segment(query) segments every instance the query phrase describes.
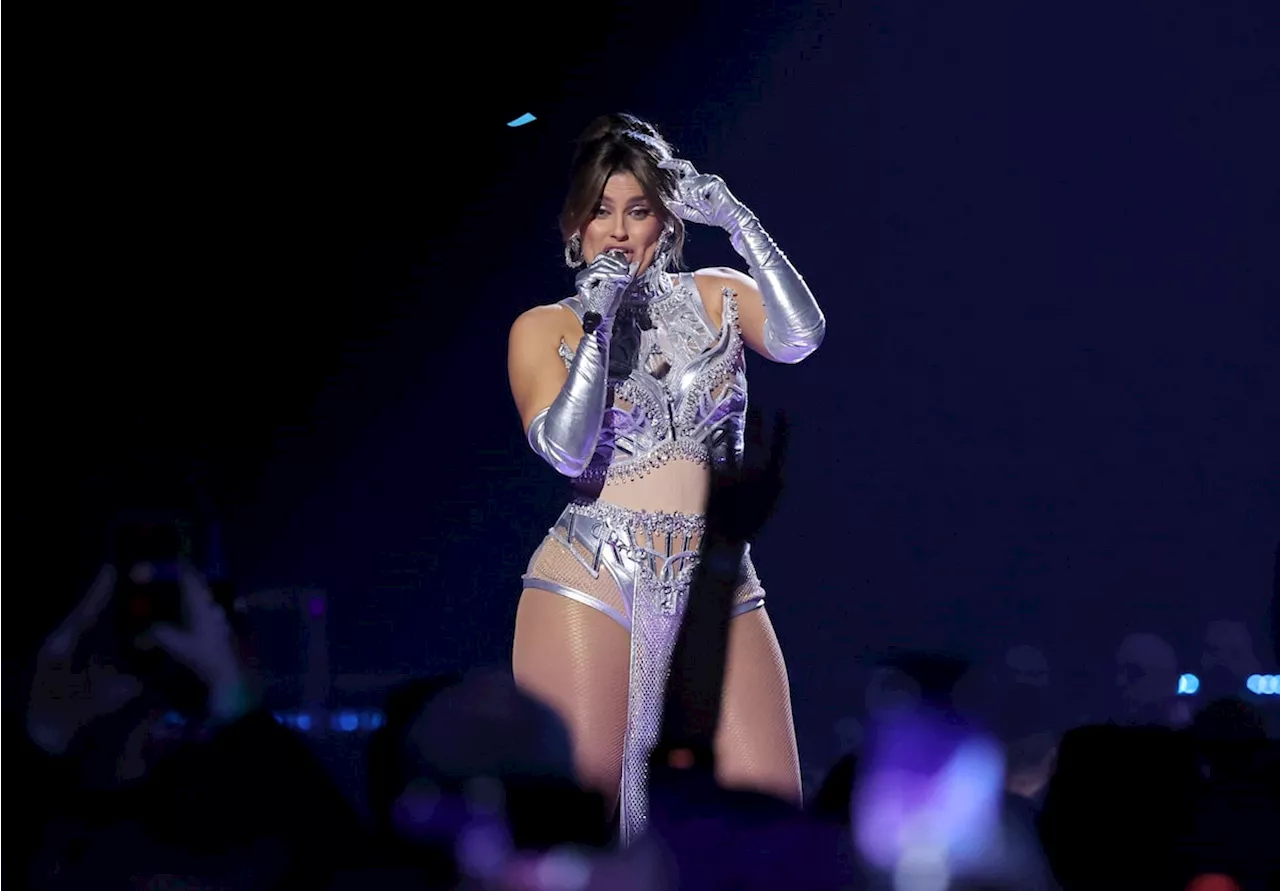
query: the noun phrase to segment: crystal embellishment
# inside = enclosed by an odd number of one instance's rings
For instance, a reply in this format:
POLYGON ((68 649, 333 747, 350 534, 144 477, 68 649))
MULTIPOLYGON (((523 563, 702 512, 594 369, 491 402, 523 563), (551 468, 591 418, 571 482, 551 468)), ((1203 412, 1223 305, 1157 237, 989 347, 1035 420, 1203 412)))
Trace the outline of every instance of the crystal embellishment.
MULTIPOLYGON (((741 452, 746 396, 744 348, 739 321, 736 295, 729 287, 723 290, 723 318, 718 330, 709 321, 692 275, 681 275, 676 286, 652 298, 646 306, 652 326, 628 331, 628 337, 640 339, 629 347, 628 357, 649 357, 648 362, 627 358, 620 369, 611 369, 609 404, 594 458, 577 482, 586 487, 598 487, 606 483, 639 480, 673 461, 685 461, 702 466, 726 461, 729 451, 741 452)), ((568 368, 575 352, 562 340, 557 351, 568 368)))

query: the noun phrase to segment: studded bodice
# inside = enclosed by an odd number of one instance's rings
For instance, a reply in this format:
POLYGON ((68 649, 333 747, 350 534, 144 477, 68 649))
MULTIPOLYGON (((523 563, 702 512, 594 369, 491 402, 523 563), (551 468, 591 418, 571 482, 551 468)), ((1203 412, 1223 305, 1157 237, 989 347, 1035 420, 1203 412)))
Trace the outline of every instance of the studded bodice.
MULTIPOLYGON (((607 407, 595 453, 585 473, 577 479, 580 486, 598 489, 606 481, 636 479, 671 461, 722 462, 732 453, 741 454, 747 395, 744 349, 737 317, 736 294, 724 288, 723 318, 719 329, 709 320, 692 275, 684 272, 673 287, 648 301, 623 304, 616 318, 610 345, 607 407)), ((582 319, 582 305, 575 296, 560 302, 582 319)), ((572 362, 574 351, 562 340, 559 351, 567 367, 572 362)))

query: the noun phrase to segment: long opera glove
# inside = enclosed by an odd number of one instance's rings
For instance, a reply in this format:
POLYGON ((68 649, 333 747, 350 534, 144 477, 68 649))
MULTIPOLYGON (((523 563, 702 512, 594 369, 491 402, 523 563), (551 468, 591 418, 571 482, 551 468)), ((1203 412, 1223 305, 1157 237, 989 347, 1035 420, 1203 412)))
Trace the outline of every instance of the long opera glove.
POLYGON ((578 295, 584 310, 584 321, 590 319, 595 328, 585 333, 578 345, 566 380, 552 404, 534 417, 527 432, 527 439, 534 452, 565 476, 578 477, 586 470, 595 451, 606 407, 609 347, 614 319, 624 293, 634 278, 636 270, 619 251, 601 254, 576 276, 578 295))
POLYGON ((756 216, 732 194, 720 177, 698 173, 688 161, 676 159, 662 162, 660 166, 674 172, 677 178, 676 198, 668 202, 670 209, 684 220, 717 227, 726 231, 735 250, 746 262, 763 298, 765 314, 764 345, 770 357, 779 362, 793 364, 811 355, 820 345, 825 335, 825 316, 803 278, 765 230, 756 216))

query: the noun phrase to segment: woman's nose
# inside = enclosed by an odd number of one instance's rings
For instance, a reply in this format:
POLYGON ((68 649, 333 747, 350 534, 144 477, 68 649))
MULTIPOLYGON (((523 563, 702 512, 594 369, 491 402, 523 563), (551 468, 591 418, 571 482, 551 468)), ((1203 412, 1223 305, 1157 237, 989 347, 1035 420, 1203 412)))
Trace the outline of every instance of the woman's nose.
POLYGON ((621 214, 614 217, 614 223, 612 235, 616 240, 626 240, 627 236, 626 219, 621 214))

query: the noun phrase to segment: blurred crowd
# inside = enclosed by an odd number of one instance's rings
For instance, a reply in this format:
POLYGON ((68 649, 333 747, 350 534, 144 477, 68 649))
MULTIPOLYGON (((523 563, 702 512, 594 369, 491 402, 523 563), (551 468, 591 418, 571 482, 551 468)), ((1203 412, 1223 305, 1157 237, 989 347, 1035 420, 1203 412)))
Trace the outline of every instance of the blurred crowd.
MULTIPOLYGON (((627 849, 615 844, 616 824, 600 796, 577 785, 568 731, 552 711, 515 687, 508 671, 488 669, 403 683, 384 702, 385 721, 363 751, 367 814, 353 806, 305 740, 266 709, 244 629, 221 588, 162 542, 134 541, 113 554, 82 600, 48 637, 24 683, 30 692, 21 752, 7 760, 25 805, 9 823, 5 867, 10 886, 49 889, 484 889, 522 891, 705 889, 1240 889, 1280 888, 1280 760, 1265 696, 1250 697, 1245 682, 1264 670, 1244 625, 1217 621, 1209 627, 1191 698, 1173 646, 1153 633, 1130 634, 1117 650, 1117 715, 1087 715, 1062 727, 1047 696, 1057 683, 1042 650, 1014 645, 994 672, 937 654, 896 654, 874 670, 859 708, 834 723, 835 763, 806 777, 807 804, 799 809, 756 792, 716 786, 712 746, 723 667, 704 655, 722 653, 731 582, 714 574, 733 560, 703 560, 670 677, 667 714, 652 764, 650 834, 627 849)), ((778 493, 777 462, 719 472, 708 507, 707 548, 738 549, 765 524, 778 493)))

